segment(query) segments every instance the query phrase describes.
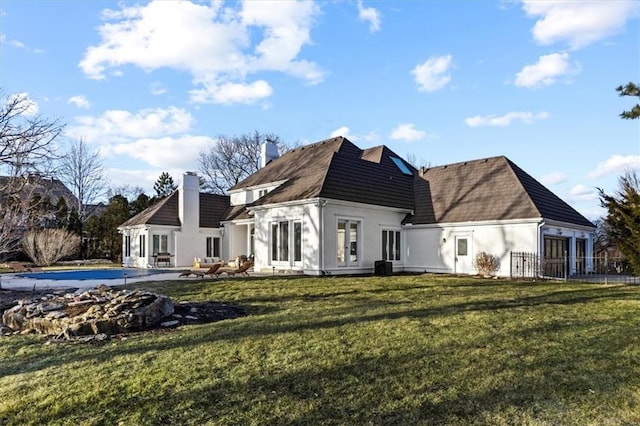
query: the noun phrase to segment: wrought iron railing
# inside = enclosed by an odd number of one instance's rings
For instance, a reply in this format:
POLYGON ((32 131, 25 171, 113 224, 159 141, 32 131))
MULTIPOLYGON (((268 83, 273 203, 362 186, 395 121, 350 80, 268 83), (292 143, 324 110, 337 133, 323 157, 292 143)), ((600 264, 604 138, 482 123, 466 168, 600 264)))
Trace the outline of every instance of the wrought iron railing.
POLYGON ((593 282, 617 282, 633 284, 640 284, 640 277, 634 275, 631 267, 623 258, 610 256, 605 253, 601 255, 590 257, 579 256, 573 257, 567 255, 557 258, 545 258, 534 252, 511 252, 511 277, 517 279, 546 278, 568 280, 579 280, 593 282))

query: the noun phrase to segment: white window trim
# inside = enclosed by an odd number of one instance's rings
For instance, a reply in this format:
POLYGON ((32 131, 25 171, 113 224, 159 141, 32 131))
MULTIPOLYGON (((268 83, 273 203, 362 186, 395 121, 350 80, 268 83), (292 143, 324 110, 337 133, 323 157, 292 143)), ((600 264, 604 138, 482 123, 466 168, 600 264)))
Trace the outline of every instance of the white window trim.
POLYGON ((363 218, 339 216, 337 215, 334 230, 336 236, 335 255, 336 265, 341 268, 356 267, 360 265, 362 257, 363 223, 363 218), (340 222, 345 222, 345 236, 344 257, 344 261, 340 262, 338 259, 338 226, 340 222), (351 224, 353 223, 357 224, 356 233, 356 261, 350 261, 350 240, 351 224))
POLYGON ((289 267, 294 266, 300 266, 303 264, 304 254, 304 221, 300 218, 275 218, 269 222, 269 264, 275 266, 289 267), (281 245, 281 241, 279 241, 280 231, 280 227, 282 223, 287 223, 288 228, 287 243, 287 255, 288 259, 280 259, 281 245), (295 233, 294 231, 296 223, 300 223, 301 229, 300 254, 300 261, 295 261, 295 233), (274 238, 273 227, 276 223, 278 226, 278 239, 276 248, 278 255, 278 260, 274 260, 274 238))
MULTIPOLYGON (((383 246, 383 240, 382 233, 386 231, 388 233, 392 232, 394 237, 394 242, 393 246, 395 251, 399 254, 400 259, 395 259, 395 254, 393 259, 389 259, 388 246, 388 239, 387 240, 387 258, 381 260, 390 261, 396 264, 401 264, 404 260, 404 255, 403 251, 404 243, 404 236, 401 228, 392 226, 380 226, 379 236, 380 238, 380 243, 379 245, 382 252, 383 246), (400 233, 400 247, 396 247, 396 233, 400 233)), ((387 239, 388 235, 387 233, 387 239)))

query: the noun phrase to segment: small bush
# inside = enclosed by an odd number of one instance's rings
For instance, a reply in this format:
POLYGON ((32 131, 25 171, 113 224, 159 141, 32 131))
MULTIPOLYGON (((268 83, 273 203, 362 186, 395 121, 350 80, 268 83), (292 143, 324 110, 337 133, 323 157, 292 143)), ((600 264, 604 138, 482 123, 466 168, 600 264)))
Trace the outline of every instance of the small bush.
POLYGON ((78 250, 81 239, 77 234, 63 229, 46 229, 37 231, 31 231, 26 234, 22 241, 22 247, 25 254, 38 266, 48 266, 65 257, 72 255, 78 250))
POLYGON ((494 275, 499 268, 499 262, 498 258, 491 254, 485 252, 481 252, 476 255, 474 262, 474 266, 478 273, 483 276, 490 276, 494 275))

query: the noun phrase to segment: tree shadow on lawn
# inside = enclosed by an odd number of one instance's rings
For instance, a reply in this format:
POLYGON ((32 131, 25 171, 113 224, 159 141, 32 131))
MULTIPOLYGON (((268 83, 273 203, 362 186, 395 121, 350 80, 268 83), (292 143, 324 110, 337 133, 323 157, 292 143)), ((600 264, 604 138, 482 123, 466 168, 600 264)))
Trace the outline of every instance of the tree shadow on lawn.
MULTIPOLYGON (((262 370, 253 375, 236 377, 229 371, 213 384, 195 384, 181 391, 148 388, 136 396, 134 405, 123 388, 121 398, 95 401, 67 401, 54 416, 48 418, 43 406, 43 422, 82 416, 87 405, 94 407, 97 416, 114 413, 111 418, 97 418, 98 422, 113 423, 153 406, 154 412, 142 412, 143 418, 150 423, 163 422, 167 424, 193 423, 193 418, 203 421, 217 421, 221 423, 250 424, 259 420, 261 424, 373 424, 398 425, 424 423, 433 424, 477 424, 486 415, 507 416, 511 413, 524 413, 529 421, 556 422, 573 418, 571 409, 577 403, 583 407, 597 405, 621 387, 631 387, 635 384, 627 377, 611 379, 606 369, 595 368, 585 374, 571 375, 555 368, 565 356, 560 348, 525 366, 513 358, 509 364, 493 366, 493 371, 480 372, 462 369, 455 361, 447 364, 447 354, 429 354, 413 351, 375 356, 361 356, 351 361, 325 368, 315 365, 287 372, 262 370), (510 371, 503 380, 487 382, 485 377, 510 371), (432 356, 439 359, 440 364, 430 364, 432 356)), ((608 349, 614 355, 624 349, 614 337, 609 336, 611 345, 608 349)), ((20 420, 20 413, 17 409, 4 415, 20 420)), ((599 363, 611 362, 602 358, 599 363)))
POLYGON ((22 356, 4 360, 0 365, 0 376, 36 371, 72 362, 79 362, 97 357, 100 362, 106 362, 114 357, 160 350, 183 349, 219 341, 232 341, 238 339, 269 336, 285 333, 330 329, 351 324, 359 324, 406 318, 434 318, 468 312, 480 312, 515 309, 545 305, 563 305, 580 304, 611 300, 638 300, 638 292, 594 287, 584 289, 563 291, 545 295, 506 299, 474 301, 454 304, 411 309, 398 309, 398 304, 389 303, 384 300, 370 300, 370 307, 383 308, 388 306, 391 310, 385 312, 352 314, 351 309, 362 311, 367 308, 367 300, 360 297, 353 300, 345 306, 346 299, 341 300, 341 305, 315 315, 305 312, 301 314, 288 314, 274 306, 266 306, 251 298, 241 300, 240 306, 248 307, 249 316, 238 319, 203 325, 181 327, 167 332, 173 333, 172 339, 155 339, 146 332, 140 332, 140 339, 136 336, 121 344, 91 348, 77 346, 70 349, 60 349, 59 354, 48 359, 42 359, 42 354, 32 353, 27 360, 22 356))

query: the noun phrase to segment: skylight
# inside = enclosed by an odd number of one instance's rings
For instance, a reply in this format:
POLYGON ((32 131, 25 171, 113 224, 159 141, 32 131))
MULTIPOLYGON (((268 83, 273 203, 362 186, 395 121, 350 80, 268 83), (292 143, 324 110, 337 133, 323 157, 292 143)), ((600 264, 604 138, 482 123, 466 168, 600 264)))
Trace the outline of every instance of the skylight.
POLYGON ((412 171, 409 168, 401 159, 393 156, 390 157, 390 158, 402 173, 406 175, 413 175, 412 171))

